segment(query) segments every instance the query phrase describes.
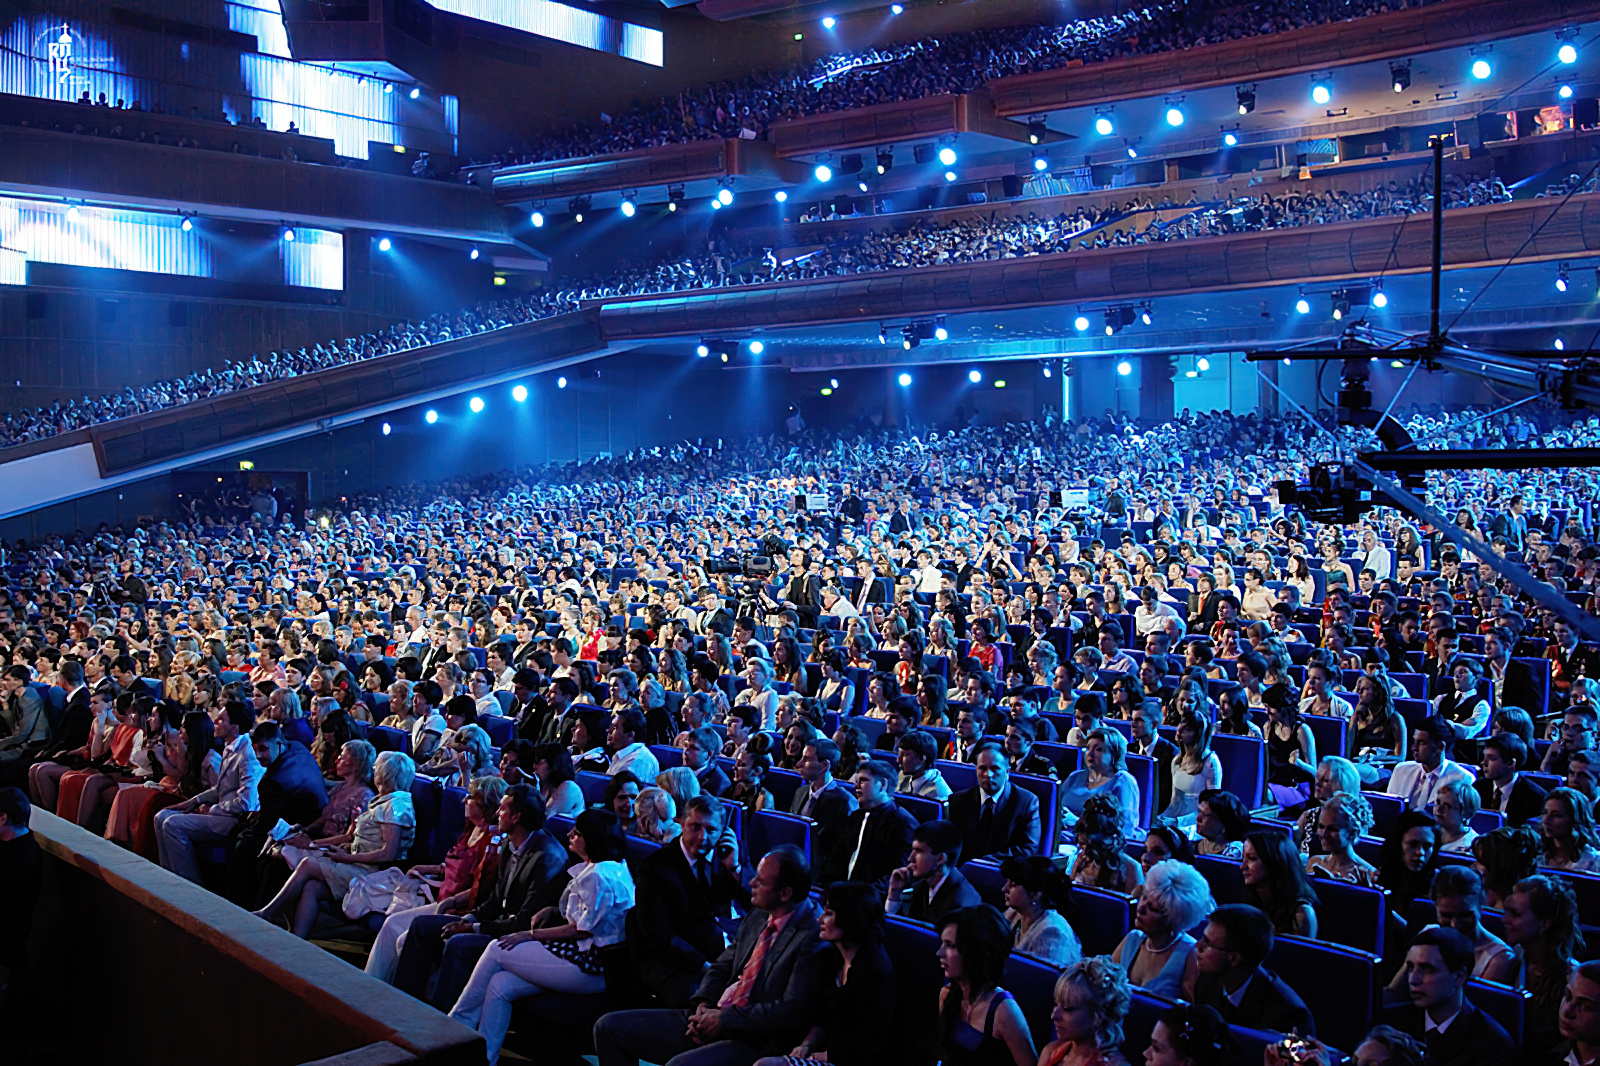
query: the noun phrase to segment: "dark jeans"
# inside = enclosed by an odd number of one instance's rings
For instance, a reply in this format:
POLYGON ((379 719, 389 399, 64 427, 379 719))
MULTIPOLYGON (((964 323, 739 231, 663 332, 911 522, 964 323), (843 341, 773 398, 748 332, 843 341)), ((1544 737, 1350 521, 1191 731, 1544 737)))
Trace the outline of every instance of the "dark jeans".
POLYGON ((761 1056, 753 1047, 736 1040, 721 1040, 708 1045, 697 1045, 688 1038, 686 1027, 688 1011, 654 1009, 611 1012, 599 1019, 594 1028, 594 1043, 599 1066, 638 1066, 641 1058, 665 1066, 750 1066, 761 1056))
POLYGON ((444 1012, 449 1011, 465 988, 477 961, 493 938, 487 935, 463 933, 445 939, 440 935, 445 926, 460 920, 460 916, 429 914, 414 919, 397 962, 394 981, 396 987, 417 999, 430 1002, 444 1012), (427 980, 436 968, 439 974, 432 1000, 427 995, 427 980))

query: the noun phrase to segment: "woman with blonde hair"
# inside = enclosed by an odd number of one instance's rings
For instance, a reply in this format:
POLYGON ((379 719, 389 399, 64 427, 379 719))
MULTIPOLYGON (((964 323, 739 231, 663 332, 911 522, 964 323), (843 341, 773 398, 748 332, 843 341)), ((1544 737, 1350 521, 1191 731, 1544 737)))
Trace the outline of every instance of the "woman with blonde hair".
POLYGON ((635 832, 639 837, 664 845, 676 839, 681 834, 681 828, 676 821, 678 807, 671 794, 661 787, 646 787, 639 793, 635 806, 636 815, 635 832))
POLYGON ((1378 870, 1355 851, 1356 841, 1370 830, 1375 822, 1370 802, 1363 795, 1340 792, 1333 795, 1321 805, 1317 815, 1317 832, 1322 851, 1307 861, 1307 873, 1364 887, 1377 887, 1378 870))
POLYGON ((1051 1019, 1055 1038, 1042 1049, 1037 1066, 1127 1066, 1119 1047, 1123 1040, 1123 1023, 1131 1006, 1132 990, 1125 969, 1104 955, 1084 959, 1066 968, 1056 981, 1051 1019))

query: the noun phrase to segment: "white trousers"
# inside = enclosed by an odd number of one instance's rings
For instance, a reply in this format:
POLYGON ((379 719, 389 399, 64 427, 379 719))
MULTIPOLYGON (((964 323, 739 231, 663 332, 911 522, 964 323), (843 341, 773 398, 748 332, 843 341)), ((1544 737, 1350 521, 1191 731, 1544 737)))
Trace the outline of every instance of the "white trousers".
POLYGON ((604 992, 604 976, 586 974, 580 968, 548 951, 543 944, 535 942, 520 944, 509 950, 501 949, 497 940, 489 946, 477 963, 466 987, 449 1013, 451 1017, 476 1029, 485 1038, 488 1063, 495 1066, 508 1029, 512 1006, 516 1000, 545 991, 554 991, 578 994, 604 992))

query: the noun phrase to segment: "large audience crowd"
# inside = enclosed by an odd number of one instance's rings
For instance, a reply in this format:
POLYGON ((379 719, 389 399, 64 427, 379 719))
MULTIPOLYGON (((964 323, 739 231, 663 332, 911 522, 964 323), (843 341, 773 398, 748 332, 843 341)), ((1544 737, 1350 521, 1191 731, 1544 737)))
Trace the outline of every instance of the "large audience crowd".
MULTIPOLYGON (((1127 214, 1152 209, 1138 202, 1042 217, 1035 213, 980 216, 836 238, 802 255, 781 262, 770 248, 756 250, 713 234, 703 252, 651 262, 627 263, 599 277, 574 280, 536 295, 491 302, 452 315, 437 314, 418 323, 404 322, 378 332, 259 355, 168 381, 127 388, 116 394, 57 402, 46 407, 8 412, 0 421, 0 447, 34 441, 124 417, 172 407, 345 364, 388 355, 576 310, 583 302, 638 295, 790 281, 1202 238, 1244 231, 1325 224, 1431 210, 1431 194, 1420 180, 1357 193, 1338 192, 1235 198, 1213 204, 1188 204, 1178 218, 1153 217, 1141 227, 1116 225, 1127 214)), ((1468 180, 1452 177, 1446 187, 1446 208, 1502 202, 1512 198, 1499 179, 1468 180)))
MULTIPOLYGON (((324 521, 142 526, 19 544, 0 587, 0 891, 0 968, 26 989, 27 923, 41 859, 26 827, 35 805, 104 835, 306 938, 350 918, 374 937, 366 970, 478 1029, 494 1062, 508 1034, 548 1033, 512 1005, 555 991, 606 1003, 591 1035, 600 1063, 1122 1063, 1125 1049, 1159 1066, 1223 1066, 1260 1053, 1268 1065, 1336 1061, 1314 1033, 1367 1063, 1588 1063, 1600 1049, 1600 965, 1587 959, 1579 899, 1600 899, 1600 833, 1594 825, 1600 654, 1553 603, 1596 606, 1595 485, 1581 470, 1435 471, 1427 491, 1472 536, 1469 551, 1385 508, 1347 525, 1313 523, 1276 493, 1352 435, 1299 420, 1208 413, 1140 427, 1111 415, 1086 421, 697 444, 350 498, 324 521), (430 817, 413 796, 460 797, 460 837, 414 866, 430 817), (1369 949, 1373 985, 1326 990, 1323 968, 1350 964, 1329 941, 1369 949), (1484 978, 1528 991, 1520 1022, 1502 1012, 1484 978), (1524 568, 1543 589, 1534 599, 1486 561, 1524 568), (826 516, 791 510, 800 489, 829 494, 826 516), (1355 890, 1380 892, 1379 915, 1347 906, 1355 890), (1006 984, 1045 972, 1044 995, 1006 984)), ((1590 421, 1523 408, 1510 412, 1406 410, 1408 427, 1450 442, 1559 443, 1600 433, 1590 421)))
POLYGON ((1052 26, 1029 25, 951 34, 853 53, 832 54, 796 69, 701 86, 585 124, 533 138, 486 162, 514 164, 583 157, 711 138, 761 138, 773 124, 813 115, 945 94, 966 94, 997 78, 1119 58, 1188 49, 1423 5, 1403 0, 1284 0, 1241 5, 1212 0, 1184 0, 1052 26))

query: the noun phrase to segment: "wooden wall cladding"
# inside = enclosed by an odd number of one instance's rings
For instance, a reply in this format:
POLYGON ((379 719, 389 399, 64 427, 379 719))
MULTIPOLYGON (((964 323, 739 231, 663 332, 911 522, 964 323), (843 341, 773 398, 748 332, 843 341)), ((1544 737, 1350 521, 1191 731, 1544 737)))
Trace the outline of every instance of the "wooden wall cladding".
POLYGON ((1561 27, 1600 16, 1600 0, 1546 0, 1537 4, 1518 0, 1449 0, 1443 3, 1244 40, 997 79, 986 84, 999 115, 1012 116, 1243 82, 1328 68, 1348 63, 1398 57, 1561 27))
POLYGON ((500 204, 521 202, 533 199, 559 201, 575 196, 684 183, 692 181, 739 176, 765 177, 788 185, 805 181, 808 172, 803 165, 777 158, 772 145, 764 141, 732 139, 700 141, 582 159, 508 167, 495 172, 493 179, 494 196, 500 204))
POLYGON ((829 150, 864 148, 962 132, 968 128, 966 98, 951 94, 812 116, 774 125, 769 134, 780 158, 829 150))

